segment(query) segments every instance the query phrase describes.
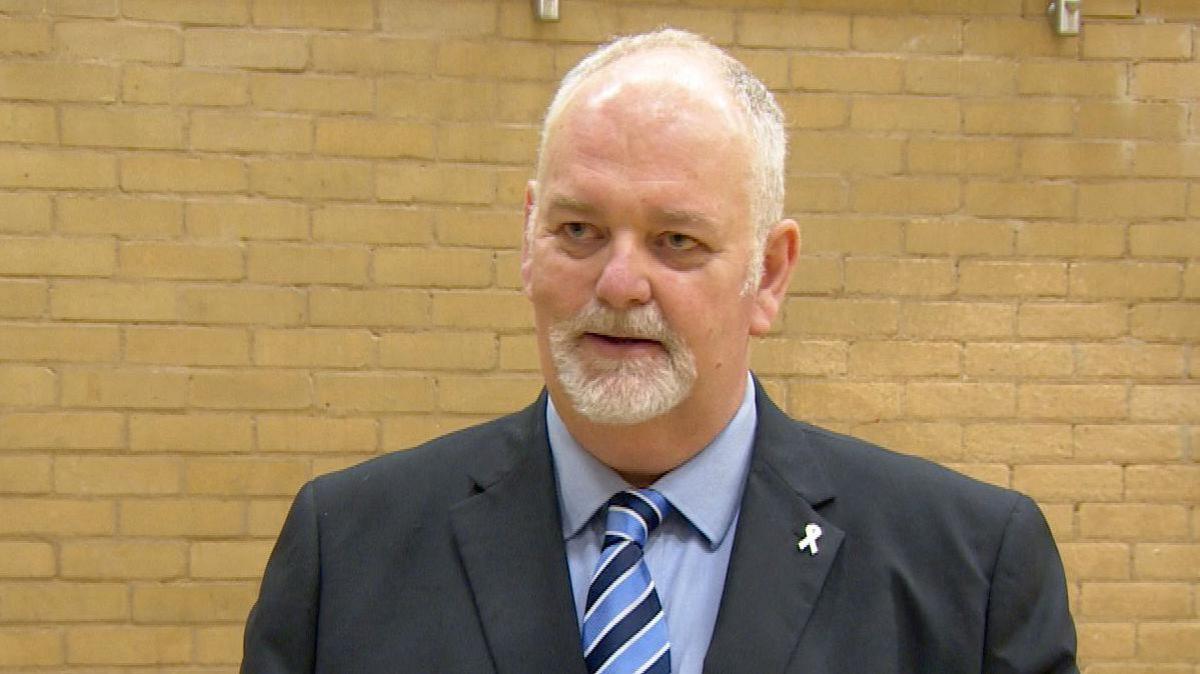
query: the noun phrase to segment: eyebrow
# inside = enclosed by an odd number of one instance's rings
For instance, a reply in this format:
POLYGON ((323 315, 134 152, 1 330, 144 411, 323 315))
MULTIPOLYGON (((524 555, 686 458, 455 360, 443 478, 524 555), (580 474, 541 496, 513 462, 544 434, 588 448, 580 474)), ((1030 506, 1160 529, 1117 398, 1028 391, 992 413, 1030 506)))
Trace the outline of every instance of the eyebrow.
MULTIPOLYGON (((689 209, 666 208, 658 210, 655 214, 655 219, 666 224, 689 225, 707 227, 715 227, 717 223, 711 216, 701 211, 689 209)), ((582 215, 593 216, 598 215, 601 210, 592 204, 564 194, 555 194, 550 197, 547 212, 554 210, 563 210, 582 215)))

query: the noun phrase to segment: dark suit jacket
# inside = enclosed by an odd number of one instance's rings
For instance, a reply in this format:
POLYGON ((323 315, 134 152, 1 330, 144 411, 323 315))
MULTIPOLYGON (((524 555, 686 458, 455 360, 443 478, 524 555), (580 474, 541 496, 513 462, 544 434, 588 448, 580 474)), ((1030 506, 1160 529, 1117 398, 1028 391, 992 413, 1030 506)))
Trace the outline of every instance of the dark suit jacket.
MULTIPOLYGON (((705 667, 706 674, 1025 673, 1074 672, 1075 637, 1060 559, 1043 517, 1029 498, 965 478, 935 465, 791 420, 759 390, 754 452, 721 605, 705 667), (796 547, 808 523, 818 523, 823 531, 815 557, 796 547)), ((243 672, 585 674, 562 537, 555 483, 545 424, 545 393, 535 404, 516 414, 313 480, 300 491, 285 522, 246 628, 243 672)))

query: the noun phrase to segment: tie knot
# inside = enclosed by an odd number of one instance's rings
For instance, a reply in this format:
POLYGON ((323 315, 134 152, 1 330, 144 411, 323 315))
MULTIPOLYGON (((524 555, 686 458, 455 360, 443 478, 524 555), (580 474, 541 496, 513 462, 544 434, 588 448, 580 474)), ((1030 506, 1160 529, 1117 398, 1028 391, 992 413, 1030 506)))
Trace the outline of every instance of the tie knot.
POLYGON ((606 512, 606 530, 604 546, 609 545, 612 539, 628 539, 643 548, 649 534, 660 524, 670 511, 671 507, 669 501, 657 491, 648 489, 628 490, 616 493, 610 500, 606 512))

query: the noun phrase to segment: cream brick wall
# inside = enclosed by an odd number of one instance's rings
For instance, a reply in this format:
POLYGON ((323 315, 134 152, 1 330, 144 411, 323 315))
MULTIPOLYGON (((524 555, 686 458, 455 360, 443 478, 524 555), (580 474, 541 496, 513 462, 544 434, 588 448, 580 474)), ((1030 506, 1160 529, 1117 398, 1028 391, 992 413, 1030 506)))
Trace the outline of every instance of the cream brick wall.
POLYGON ((0 0, 0 672, 233 672, 239 659, 241 627, 290 497, 310 477, 518 408, 540 388, 529 307, 518 291, 521 190, 531 171, 538 121, 556 81, 590 46, 612 34, 671 24, 704 32, 746 61, 775 89, 789 117, 788 211, 802 223, 804 250, 783 314, 752 357, 768 388, 791 413, 1027 492, 1041 503, 1064 553, 1086 674, 1200 673, 1200 303, 1200 4, 1194 0, 1086 0, 1083 35, 1056 38, 1044 18, 1045 0, 759 0, 563 1, 561 23, 537 24, 527 0, 0 0))

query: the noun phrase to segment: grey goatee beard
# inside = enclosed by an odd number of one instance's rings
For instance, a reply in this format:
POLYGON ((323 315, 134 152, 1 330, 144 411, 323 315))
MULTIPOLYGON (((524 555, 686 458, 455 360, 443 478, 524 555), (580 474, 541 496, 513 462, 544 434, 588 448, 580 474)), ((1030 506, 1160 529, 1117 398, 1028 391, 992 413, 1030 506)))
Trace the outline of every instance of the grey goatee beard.
POLYGON ((696 377, 695 359, 681 339, 666 323, 656 304, 647 304, 625 311, 615 311, 593 300, 574 316, 552 326, 549 331, 549 346, 559 382, 577 412, 592 422, 610 424, 635 424, 654 418, 673 409, 688 396, 696 377), (665 348, 665 354, 627 359, 610 359, 593 356, 585 358, 581 350, 581 341, 586 332, 616 337, 655 340, 665 348))

